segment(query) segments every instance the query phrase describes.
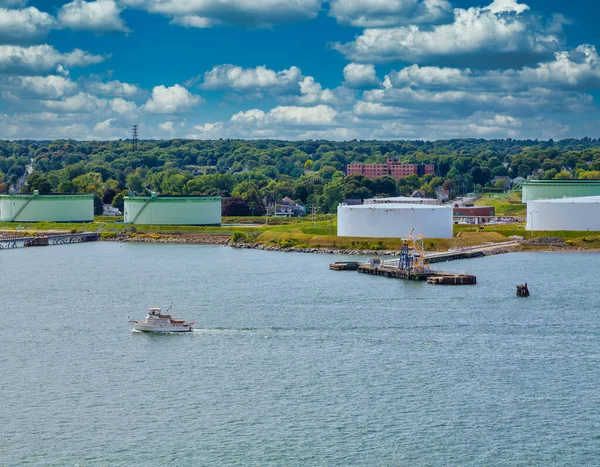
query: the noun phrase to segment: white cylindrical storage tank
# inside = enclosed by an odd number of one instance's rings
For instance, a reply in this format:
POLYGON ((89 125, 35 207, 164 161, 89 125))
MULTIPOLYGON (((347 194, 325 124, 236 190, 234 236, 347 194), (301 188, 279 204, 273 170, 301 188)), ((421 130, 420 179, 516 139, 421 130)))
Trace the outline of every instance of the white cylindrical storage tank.
POLYGON ((526 230, 531 231, 600 231, 600 196, 594 196, 592 197, 583 197, 529 201, 527 204, 527 219, 526 230))
POLYGON ((129 223, 147 225, 221 225, 221 197, 183 196, 157 196, 154 192, 151 197, 132 196, 124 198, 124 222, 129 223))
POLYGON ((411 231, 414 236, 421 235, 426 238, 453 238, 453 210, 451 206, 418 205, 404 204, 371 204, 369 205, 338 205, 338 236, 347 237, 396 238, 406 237, 411 231))

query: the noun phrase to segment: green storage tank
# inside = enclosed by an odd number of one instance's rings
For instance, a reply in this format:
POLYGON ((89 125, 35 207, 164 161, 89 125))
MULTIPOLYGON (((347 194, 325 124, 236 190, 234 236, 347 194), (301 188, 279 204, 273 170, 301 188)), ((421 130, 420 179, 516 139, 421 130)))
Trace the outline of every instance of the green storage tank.
POLYGON ((125 196, 124 201, 124 222, 133 224, 150 225, 221 225, 221 197, 201 196, 157 196, 155 192, 150 197, 138 196, 125 196))
POLYGON ((0 195, 0 221, 9 222, 92 222, 94 218, 94 194, 61 194, 41 195, 36 192, 30 194, 0 195))
POLYGON ((557 199, 567 197, 573 197, 596 196, 600 195, 600 180, 530 180, 522 183, 522 202, 525 203, 536 200, 543 199, 557 199))

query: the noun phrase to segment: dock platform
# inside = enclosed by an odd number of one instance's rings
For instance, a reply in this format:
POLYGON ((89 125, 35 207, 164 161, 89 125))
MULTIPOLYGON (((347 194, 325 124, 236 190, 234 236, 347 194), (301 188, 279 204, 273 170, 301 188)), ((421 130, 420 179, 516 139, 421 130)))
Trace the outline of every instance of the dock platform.
POLYGON ((408 271, 396 268, 381 266, 383 267, 376 267, 365 264, 360 264, 357 269, 359 273, 375 275, 407 280, 425 281, 431 273, 425 272, 408 271))
POLYGON ((330 270, 343 271, 355 271, 357 270, 359 266, 359 262, 336 262, 332 264, 330 264, 329 268, 330 270))
POLYGON ((360 273, 381 276, 405 280, 422 281, 426 281, 431 284, 438 285, 476 285, 476 276, 472 275, 464 274, 449 273, 440 271, 425 270, 421 271, 409 271, 396 268, 383 266, 379 267, 371 266, 367 264, 360 264, 356 270, 360 273))

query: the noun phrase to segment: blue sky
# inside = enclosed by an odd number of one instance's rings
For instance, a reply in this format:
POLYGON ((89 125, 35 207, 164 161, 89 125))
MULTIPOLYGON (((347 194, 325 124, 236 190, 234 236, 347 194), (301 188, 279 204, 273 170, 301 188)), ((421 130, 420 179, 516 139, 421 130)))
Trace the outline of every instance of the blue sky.
POLYGON ((132 124, 139 124, 142 139, 184 138, 364 139, 535 138, 599 137, 600 59, 600 30, 595 22, 600 9, 593 0, 564 1, 552 0, 100 0, 90 1, 0 0, 0 139, 112 139, 127 138, 132 124))

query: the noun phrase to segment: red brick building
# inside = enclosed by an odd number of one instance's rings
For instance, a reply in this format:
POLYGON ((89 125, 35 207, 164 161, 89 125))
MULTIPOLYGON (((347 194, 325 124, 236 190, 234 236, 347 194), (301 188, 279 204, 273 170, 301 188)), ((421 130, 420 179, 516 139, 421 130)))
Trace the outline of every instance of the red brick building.
POLYGON ((455 206, 453 209, 454 216, 475 217, 495 217, 495 208, 492 206, 479 206, 463 207, 459 207, 455 206))
POLYGON ((359 163, 347 165, 347 175, 351 175, 355 174, 362 175, 368 178, 375 178, 387 175, 391 176, 397 180, 404 178, 410 175, 416 175, 420 177, 427 174, 434 174, 436 168, 431 164, 402 164, 394 159, 388 159, 386 164, 363 164, 359 163))

